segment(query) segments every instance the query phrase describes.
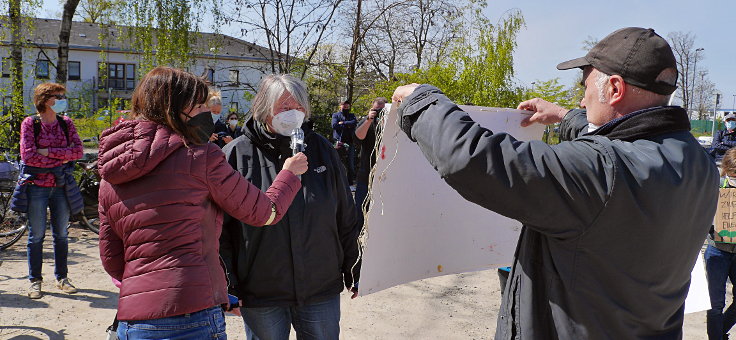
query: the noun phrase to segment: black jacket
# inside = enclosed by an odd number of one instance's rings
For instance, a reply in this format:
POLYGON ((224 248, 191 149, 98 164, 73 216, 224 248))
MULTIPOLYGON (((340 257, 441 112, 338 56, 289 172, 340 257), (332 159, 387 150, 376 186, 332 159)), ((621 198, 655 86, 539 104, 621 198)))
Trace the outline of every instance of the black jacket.
MULTIPOLYGON (((325 138, 313 132, 305 125, 306 154, 309 164, 309 170, 301 176, 302 188, 282 220, 275 225, 260 228, 245 225, 238 221, 226 219, 221 240, 221 254, 228 270, 231 291, 243 300, 245 307, 295 306, 316 303, 340 293, 345 287, 350 288, 359 276, 358 251, 358 238, 361 228, 344 169, 334 148, 325 138)), ((289 146, 290 138, 266 133, 261 123, 249 118, 243 130, 244 134, 225 146, 223 150, 230 164, 254 185, 265 191, 282 167, 284 160, 293 154, 289 146)))
POLYGON ((426 157, 444 179, 467 200, 523 223, 511 272, 505 289, 496 329, 496 340, 523 339, 543 340, 548 339, 681 339, 685 300, 692 270, 715 213, 717 198, 718 174, 713 162, 689 131, 689 121, 684 110, 678 107, 657 107, 635 112, 610 122, 590 134, 581 134, 587 127, 585 111, 573 110, 562 120, 561 131, 566 140, 557 145, 548 145, 540 141, 521 142, 504 133, 495 133, 474 122, 435 87, 422 85, 403 101, 399 109, 402 128, 419 146, 426 157))

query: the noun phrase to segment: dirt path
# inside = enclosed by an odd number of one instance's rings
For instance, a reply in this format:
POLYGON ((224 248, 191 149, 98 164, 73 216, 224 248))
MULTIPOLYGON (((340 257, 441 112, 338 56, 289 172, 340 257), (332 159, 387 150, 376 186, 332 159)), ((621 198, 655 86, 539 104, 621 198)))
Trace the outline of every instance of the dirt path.
MULTIPOLYGON (((25 294, 28 285, 25 249, 25 239, 0 254, 3 263, 0 267, 0 339, 26 340, 31 339, 102 339, 104 331, 114 318, 117 301, 117 292, 99 263, 96 235, 78 228, 71 228, 70 233, 69 276, 80 291, 74 295, 63 294, 53 286, 53 257, 50 234, 47 234, 44 252, 44 298, 30 301, 25 294)), ((447 276, 410 283, 351 301, 346 293, 342 295, 341 338, 362 340, 387 339, 492 339, 495 331, 495 321, 500 302, 500 294, 495 270, 447 276)), ((705 339, 705 312, 686 315, 684 340, 705 339)), ((245 339, 241 318, 228 315, 227 328, 229 339, 245 339)))

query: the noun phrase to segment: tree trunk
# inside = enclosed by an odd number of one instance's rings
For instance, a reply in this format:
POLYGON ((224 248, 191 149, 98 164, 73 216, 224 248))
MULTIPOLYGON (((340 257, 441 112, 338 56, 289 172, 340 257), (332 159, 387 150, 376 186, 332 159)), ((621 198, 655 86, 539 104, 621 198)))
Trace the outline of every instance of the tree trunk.
POLYGON ((346 74, 347 79, 346 90, 346 100, 352 102, 354 87, 354 81, 359 47, 362 40, 362 36, 360 32, 361 22, 361 16, 362 0, 357 0, 356 19, 353 34, 353 38, 348 67, 346 74))
POLYGON ((69 44, 72 22, 73 17, 80 0, 67 0, 64 6, 59 36, 58 57, 56 65, 57 65, 56 82, 60 84, 65 84, 68 77, 68 62, 69 44))
POLYGON ((23 76, 22 33, 21 0, 9 0, 10 41, 11 49, 11 79, 12 87, 11 91, 12 99, 11 112, 10 110, 11 120, 10 120, 11 134, 10 139, 12 148, 19 152, 20 127, 23 117, 25 116, 23 86, 24 81, 23 76))

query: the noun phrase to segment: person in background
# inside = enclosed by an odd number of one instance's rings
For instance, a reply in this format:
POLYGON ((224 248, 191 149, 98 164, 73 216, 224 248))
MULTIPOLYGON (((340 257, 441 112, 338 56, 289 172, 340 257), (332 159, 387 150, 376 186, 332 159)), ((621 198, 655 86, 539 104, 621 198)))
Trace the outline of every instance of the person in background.
POLYGON ((360 215, 362 218, 362 210, 365 199, 367 195, 370 172, 376 161, 376 156, 374 151, 376 140, 376 127, 379 113, 382 111, 386 103, 386 99, 381 96, 373 100, 371 107, 367 114, 361 121, 356 129, 355 134, 357 139, 356 144, 360 144, 359 163, 356 179, 355 202, 360 215))
POLYGON ((360 266, 358 240, 361 226, 343 167, 333 146, 323 137, 311 130, 309 124, 303 122, 311 116, 307 87, 301 80, 289 75, 268 75, 261 81, 251 109, 252 115, 245 122, 242 135, 227 145, 223 150, 229 163, 257 187, 264 188, 271 185, 284 160, 292 154, 290 134, 296 127, 304 130, 305 153, 310 160, 310 169, 301 176, 302 188, 281 221, 271 229, 256 228, 248 223, 226 223, 221 240, 221 254, 229 273, 230 291, 244 301, 241 312, 247 328, 262 340, 287 340, 293 324, 298 339, 338 340, 340 330, 340 293, 348 288, 356 298, 360 266))
POLYGON ((47 226, 47 208, 50 212, 50 219, 53 241, 56 284, 57 288, 68 294, 76 293, 77 289, 68 278, 68 239, 67 228, 71 214, 79 212, 82 206, 74 207, 69 203, 81 203, 81 195, 72 174, 74 167, 72 161, 83 157, 83 146, 74 124, 70 118, 59 114, 67 110, 66 88, 62 85, 54 83, 43 83, 35 87, 33 101, 38 114, 24 119, 21 125, 20 151, 23 164, 23 172, 27 174, 35 173, 25 180, 27 201, 28 235, 27 250, 30 286, 28 293, 28 298, 37 299, 42 297, 42 280, 43 244, 47 226))
POLYGON ((223 212, 256 228, 271 229, 281 220, 301 186, 298 176, 308 169, 307 159, 303 153, 283 159, 283 166, 263 192, 255 187, 230 167, 220 149, 207 141, 214 127, 212 117, 206 105, 207 85, 202 79, 184 71, 166 67, 157 67, 143 77, 132 95, 132 119, 104 131, 100 139, 99 170, 101 177, 99 196, 100 233, 99 248, 103 267, 112 278, 120 282, 117 317, 120 321, 117 332, 119 339, 226 339, 223 306, 230 306, 227 291, 227 280, 219 256, 219 240, 223 219, 223 212))
POLYGON ((667 104, 677 85, 677 61, 667 41, 650 29, 630 27, 615 31, 601 40, 583 57, 558 64, 560 70, 581 68, 584 95, 580 105, 584 110, 569 110, 538 98, 520 103, 517 108, 535 113, 521 121, 523 127, 533 123, 553 124, 561 121, 562 142, 553 146, 540 141, 520 141, 505 133, 490 130, 479 125, 434 86, 414 84, 399 87, 391 99, 401 103, 397 111, 400 127, 418 146, 439 175, 466 200, 523 223, 497 321, 495 340, 580 339, 681 339, 685 304, 692 271, 716 211, 718 176, 715 164, 690 132, 690 121, 684 108, 667 104))
POLYGON ((727 151, 735 146, 736 146, 736 114, 730 113, 724 116, 725 128, 716 132, 716 134, 713 139, 712 148, 712 153, 717 161, 721 161, 727 151))
POLYGON ((227 126, 221 139, 224 144, 228 144, 229 143, 236 138, 242 135, 242 127, 238 126, 239 120, 238 114, 234 112, 230 112, 227 116, 226 124, 227 126))
POLYGON ((227 125, 223 122, 221 118, 222 104, 222 100, 220 91, 210 91, 207 101, 207 106, 210 110, 214 125, 214 131, 209 138, 209 142, 211 142, 217 145, 221 148, 226 144, 224 141, 224 136, 227 135, 227 125))
MULTIPOLYGON (((726 300, 726 283, 730 280, 734 295, 736 295, 736 244, 715 241, 714 229, 712 226, 707 238, 708 245, 704 254, 711 307, 706 313, 708 340, 719 340, 728 339, 728 333, 736 322, 736 303, 732 301, 729 307, 724 311, 726 300)), ((721 188, 736 188, 736 148, 731 148, 725 152, 721 165, 721 188)))
POLYGON ((353 143, 353 137, 357 122, 355 115, 351 113, 351 102, 346 100, 340 104, 340 111, 333 113, 332 120, 333 138, 335 142, 334 146, 342 159, 347 171, 347 176, 350 186, 353 186, 355 178, 355 149, 353 143))

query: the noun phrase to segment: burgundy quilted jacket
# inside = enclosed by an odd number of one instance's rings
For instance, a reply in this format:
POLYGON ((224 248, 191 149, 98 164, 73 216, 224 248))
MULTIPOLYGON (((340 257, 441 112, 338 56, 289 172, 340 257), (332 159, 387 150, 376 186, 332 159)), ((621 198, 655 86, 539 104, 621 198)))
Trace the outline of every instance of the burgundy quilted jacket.
POLYGON ((184 314, 227 303, 227 283, 218 253, 223 211, 250 225, 264 225, 272 215, 271 202, 277 208, 274 223, 281 219, 301 186, 299 179, 289 171, 281 171, 272 185, 264 194, 246 180, 227 163, 220 148, 213 144, 186 146, 181 137, 165 126, 148 121, 133 120, 124 122, 104 132, 100 138, 99 167, 102 178, 99 195, 100 229, 100 254, 103 266, 110 275, 121 282, 118 315, 119 320, 147 320, 184 314))

